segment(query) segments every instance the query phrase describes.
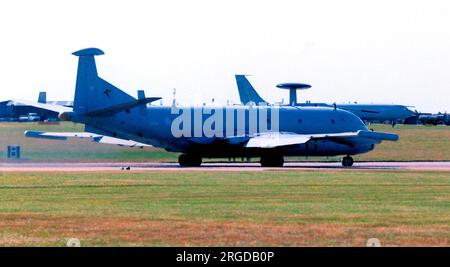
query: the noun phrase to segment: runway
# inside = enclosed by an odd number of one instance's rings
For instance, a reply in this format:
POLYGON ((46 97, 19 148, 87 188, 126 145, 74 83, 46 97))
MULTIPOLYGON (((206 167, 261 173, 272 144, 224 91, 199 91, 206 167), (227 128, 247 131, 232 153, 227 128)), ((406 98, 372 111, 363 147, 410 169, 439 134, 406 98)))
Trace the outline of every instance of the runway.
POLYGON ((450 162, 355 162, 352 167, 342 167, 340 162, 287 162, 284 167, 276 168, 266 168, 260 167, 259 163, 205 163, 200 167, 179 167, 177 163, 54 163, 4 162, 0 164, 0 172, 79 172, 102 171, 202 171, 258 171, 281 170, 285 171, 306 170, 324 170, 328 169, 339 170, 400 170, 423 171, 437 171, 450 172, 450 162))

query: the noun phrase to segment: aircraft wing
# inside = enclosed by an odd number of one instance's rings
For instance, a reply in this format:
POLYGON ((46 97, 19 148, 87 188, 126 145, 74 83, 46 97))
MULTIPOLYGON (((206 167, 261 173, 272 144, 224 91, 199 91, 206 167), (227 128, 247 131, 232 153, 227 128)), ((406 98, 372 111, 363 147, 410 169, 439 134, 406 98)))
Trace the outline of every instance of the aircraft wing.
POLYGON ((86 132, 53 132, 31 131, 25 131, 24 134, 26 137, 37 138, 49 139, 58 140, 65 140, 68 138, 87 138, 91 139, 91 141, 99 143, 108 144, 113 144, 121 146, 138 147, 151 147, 151 145, 145 144, 131 140, 127 140, 108 136, 102 135, 86 132))
POLYGON ((108 136, 102 136, 98 137, 94 137, 93 140, 94 141, 99 143, 108 144, 113 144, 121 146, 136 147, 151 147, 151 145, 145 144, 131 140, 128 140, 116 138, 108 136))
POLYGON ((272 148, 291 145, 298 145, 303 144, 311 140, 327 139, 334 142, 346 144, 351 146, 361 138, 366 139, 374 143, 379 143, 384 140, 394 141, 398 141, 398 135, 394 134, 361 130, 354 132, 333 133, 319 134, 307 134, 285 133, 267 133, 256 136, 249 139, 245 146, 249 148, 272 148))
POLYGON ((308 142, 312 137, 308 135, 303 135, 291 133, 280 133, 271 133, 263 134, 250 138, 244 147, 251 148, 273 148, 277 147, 290 145, 301 144, 308 142))
POLYGON ((31 106, 47 110, 53 111, 58 113, 69 112, 73 111, 73 109, 69 107, 59 105, 51 104, 47 104, 30 101, 24 100, 13 100, 16 102, 31 106))

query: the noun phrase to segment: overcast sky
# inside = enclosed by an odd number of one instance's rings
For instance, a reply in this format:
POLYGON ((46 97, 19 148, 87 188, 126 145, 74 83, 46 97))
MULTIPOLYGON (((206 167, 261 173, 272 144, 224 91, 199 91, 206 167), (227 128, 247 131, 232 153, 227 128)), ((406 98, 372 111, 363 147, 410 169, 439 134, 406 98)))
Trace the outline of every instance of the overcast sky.
POLYGON ((288 101, 288 92, 274 87, 279 82, 300 82, 312 84, 312 89, 300 92, 298 96, 301 101, 327 102, 392 103, 411 105, 424 112, 450 111, 450 1, 379 1, 281 1, 215 1, 211 0, 165 1, 23 1, 0 1, 0 100, 19 99, 36 100, 39 90, 47 90, 48 100, 73 100, 77 60, 71 53, 82 48, 98 47, 106 53, 96 59, 100 76, 135 97, 137 89, 145 89, 147 96, 162 96, 166 105, 172 102, 172 88, 177 88, 177 102, 194 104, 211 101, 214 97, 216 102, 239 101, 234 74, 252 74, 249 78, 262 97, 271 102, 288 101))

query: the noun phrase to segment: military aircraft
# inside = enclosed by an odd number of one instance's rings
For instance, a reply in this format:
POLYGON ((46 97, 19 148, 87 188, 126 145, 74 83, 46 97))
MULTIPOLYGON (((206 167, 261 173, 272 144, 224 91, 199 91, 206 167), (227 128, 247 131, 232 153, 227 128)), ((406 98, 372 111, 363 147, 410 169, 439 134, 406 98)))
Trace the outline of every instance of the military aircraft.
POLYGON ((38 103, 45 104, 50 104, 63 106, 71 108, 73 107, 73 101, 47 101, 47 95, 45 91, 40 91, 38 97, 38 103))
POLYGON ((442 113, 440 112, 436 114, 419 114, 418 120, 423 124, 426 125, 435 125, 433 126, 442 125, 450 125, 450 115, 446 113, 442 113))
MULTIPOLYGON (((131 140, 116 138, 109 135, 107 133, 99 134, 88 132, 54 132, 32 131, 25 131, 24 133, 26 137, 34 138, 38 138, 58 140, 65 140, 68 138, 87 138, 94 142, 104 144, 112 144, 120 146, 137 147, 143 148, 144 147, 150 147, 150 145, 141 143, 131 140)), ((68 114, 73 113, 72 102, 68 101, 46 101, 46 92, 39 92, 38 102, 29 101, 25 100, 19 100, 22 102, 18 102, 43 110, 47 110, 57 112, 61 117, 61 114, 68 114)))
MULTIPOLYGON (((405 119, 417 114, 415 112, 410 110, 407 106, 391 104, 364 104, 353 103, 349 104, 336 104, 337 108, 349 111, 361 118, 361 120, 371 123, 390 123, 394 125, 398 122, 404 122, 405 119)), ((261 103, 268 103, 263 99, 262 99, 247 79, 245 75, 237 75, 235 76, 238 88, 240 99, 242 104, 247 104, 248 102, 261 103)), ((289 89, 290 93, 290 98, 289 105, 308 107, 334 107, 334 105, 323 103, 313 103, 309 102, 303 103, 297 103, 296 90, 308 89, 312 86, 306 84, 292 83, 283 83, 276 86, 283 89, 289 89)))
MULTIPOLYGON (((342 166, 353 166, 352 155, 365 153, 374 149, 375 145, 385 140, 396 141, 399 137, 395 134, 370 131, 358 117, 348 111, 327 107, 310 107, 262 105, 213 106, 179 106, 175 104, 171 106, 150 105, 160 97, 145 97, 144 91, 139 91, 137 99, 104 80, 98 74, 94 57, 105 54, 98 48, 88 48, 72 53, 79 58, 73 110, 60 112, 59 118, 85 124, 85 131, 103 136, 108 136, 163 148, 169 151, 182 153, 178 159, 180 166, 200 166, 203 158, 258 157, 262 166, 271 167, 279 167, 283 165, 285 156, 331 156, 344 155, 342 166)), ((66 138, 74 134, 26 131, 25 136, 52 138, 66 138)))

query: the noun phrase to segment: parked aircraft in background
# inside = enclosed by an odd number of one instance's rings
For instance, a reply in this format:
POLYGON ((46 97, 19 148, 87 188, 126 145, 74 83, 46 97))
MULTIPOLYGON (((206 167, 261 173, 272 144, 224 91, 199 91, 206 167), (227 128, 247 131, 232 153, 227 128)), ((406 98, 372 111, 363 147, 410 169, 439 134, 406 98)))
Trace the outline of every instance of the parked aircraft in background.
MULTIPOLYGON (((407 118, 416 114, 415 112, 402 105, 384 104, 362 104, 354 103, 352 104, 335 104, 337 108, 349 111, 362 119, 363 121, 371 123, 390 123, 394 125, 399 122, 403 122, 407 118)), ((235 75, 240 98, 242 104, 246 104, 249 102, 253 102, 257 104, 262 103, 268 103, 263 99, 262 99, 244 75, 235 75)), ((311 87, 311 85, 295 83, 278 84, 277 87, 290 90, 290 96, 289 105, 304 107, 334 107, 334 104, 319 103, 313 103, 309 102, 303 103, 297 103, 296 90, 307 89, 311 87)))
POLYGON ((58 105, 68 107, 73 107, 73 101, 47 101, 47 94, 45 91, 41 91, 40 93, 39 91, 38 102, 39 103, 43 104, 47 104, 58 105))
MULTIPOLYGON (((285 156, 329 156, 344 155, 342 162, 343 166, 350 166, 354 163, 351 155, 365 153, 374 149, 375 145, 385 140, 394 141, 398 140, 398 135, 394 134, 370 131, 358 117, 348 111, 327 107, 267 106, 235 106, 213 107, 201 106, 197 107, 159 106, 147 104, 160 99, 159 97, 147 98, 141 90, 137 99, 129 95, 98 76, 94 57, 105 53, 93 47, 72 53, 79 58, 73 111, 61 111, 59 118, 85 124, 85 130, 90 133, 133 141, 166 149, 168 151, 181 152, 178 163, 182 166, 200 166, 203 158, 240 157, 259 157, 262 166, 283 166, 285 156)), ((64 138, 69 133, 39 133, 28 131, 24 135, 36 137, 50 136, 64 138)))
POLYGON ((60 106, 64 107, 60 110, 70 111, 72 110, 71 105, 71 101, 46 101, 46 92, 40 92, 37 102, 25 100, 9 100, 0 102, 0 120, 4 121, 31 122, 51 122, 58 121, 58 116, 59 112, 53 111, 53 108, 60 106))
POLYGON ((36 113, 29 113, 26 115, 19 116, 18 121, 21 122, 36 122, 41 120, 41 117, 36 113))
POLYGON ((433 126, 440 125, 450 125, 450 115, 446 113, 428 114, 421 113, 423 114, 419 114, 418 119, 421 124, 428 125, 435 125, 433 126))

